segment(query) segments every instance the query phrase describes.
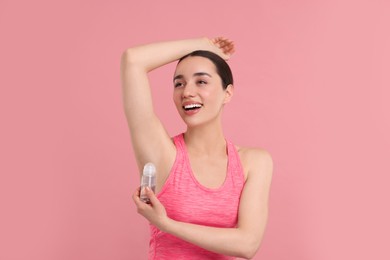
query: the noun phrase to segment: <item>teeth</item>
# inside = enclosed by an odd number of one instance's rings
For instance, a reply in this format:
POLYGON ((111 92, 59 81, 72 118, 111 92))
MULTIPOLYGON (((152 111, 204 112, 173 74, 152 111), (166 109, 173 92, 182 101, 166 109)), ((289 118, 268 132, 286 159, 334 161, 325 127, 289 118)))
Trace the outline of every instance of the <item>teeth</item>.
POLYGON ((201 107, 201 104, 192 104, 184 106, 184 109, 188 109, 199 108, 201 107))

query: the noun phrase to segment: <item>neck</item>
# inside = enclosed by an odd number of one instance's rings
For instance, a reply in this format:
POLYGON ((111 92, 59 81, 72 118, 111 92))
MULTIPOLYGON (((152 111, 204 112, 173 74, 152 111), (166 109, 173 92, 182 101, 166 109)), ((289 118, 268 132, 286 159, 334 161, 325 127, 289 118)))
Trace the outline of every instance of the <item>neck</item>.
POLYGON ((200 154, 205 155, 226 154, 226 141, 223 132, 222 127, 219 123, 216 127, 216 125, 201 126, 192 128, 188 128, 184 135, 184 139, 188 150, 192 153, 200 154))

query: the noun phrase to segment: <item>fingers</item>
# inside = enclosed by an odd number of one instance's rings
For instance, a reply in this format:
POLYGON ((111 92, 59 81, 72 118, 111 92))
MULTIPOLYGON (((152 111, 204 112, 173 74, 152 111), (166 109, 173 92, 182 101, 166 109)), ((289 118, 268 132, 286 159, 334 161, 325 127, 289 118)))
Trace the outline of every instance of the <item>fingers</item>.
POLYGON ((235 46, 233 41, 227 38, 223 37, 216 37, 211 40, 214 45, 221 50, 223 54, 230 56, 231 55, 235 52, 235 46))
POLYGON ((134 200, 138 199, 139 201, 140 191, 140 187, 138 187, 135 191, 132 196, 133 200, 134 200))
POLYGON ((235 43, 231 40, 227 38, 223 37, 217 37, 213 39, 212 38, 212 42, 217 45, 221 47, 225 46, 226 45, 230 45, 235 43))
POLYGON ((151 224, 155 225, 159 229, 163 228, 166 223, 168 218, 167 215, 165 208, 151 189, 147 187, 145 190, 145 195, 149 198, 150 202, 150 204, 148 204, 142 201, 139 196, 140 188, 139 188, 134 192, 132 196, 137 208, 137 212, 148 220, 151 224))
POLYGON ((139 195, 140 197, 140 188, 141 187, 137 188, 135 192, 133 193, 132 198, 137 207, 138 208, 142 207, 142 204, 146 204, 141 201, 139 195))
POLYGON ((132 198, 136 205, 138 209, 145 209, 145 205, 147 205, 149 207, 160 203, 159 201, 152 190, 148 187, 144 187, 145 191, 145 195, 150 199, 151 204, 147 203, 146 203, 140 199, 140 195, 141 187, 138 187, 134 193, 133 192, 132 198))
POLYGON ((149 198, 151 203, 153 206, 159 204, 160 204, 160 202, 157 198, 153 191, 148 187, 146 187, 146 194, 148 198, 149 198))
POLYGON ((233 41, 231 44, 227 45, 226 44, 223 48, 224 53, 231 55, 232 54, 235 52, 235 47, 233 41))
POLYGON ((230 40, 226 38, 220 37, 216 37, 218 38, 214 38, 212 42, 214 42, 212 43, 218 47, 218 48, 223 49, 232 45, 233 45, 233 41, 230 40))

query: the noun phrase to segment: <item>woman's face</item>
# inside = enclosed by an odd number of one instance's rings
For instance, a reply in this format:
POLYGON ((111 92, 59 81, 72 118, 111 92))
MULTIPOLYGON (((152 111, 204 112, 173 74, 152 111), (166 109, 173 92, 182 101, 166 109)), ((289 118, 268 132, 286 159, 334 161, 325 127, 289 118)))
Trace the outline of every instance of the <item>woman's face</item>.
POLYGON ((174 76, 173 84, 174 84, 173 100, 180 115, 184 121, 188 126, 194 126, 203 124, 211 121, 220 119, 221 112, 224 104, 230 101, 232 93, 232 85, 225 90, 222 88, 222 82, 220 77, 217 73, 215 65, 208 59, 200 56, 190 56, 181 61, 177 66, 174 76))

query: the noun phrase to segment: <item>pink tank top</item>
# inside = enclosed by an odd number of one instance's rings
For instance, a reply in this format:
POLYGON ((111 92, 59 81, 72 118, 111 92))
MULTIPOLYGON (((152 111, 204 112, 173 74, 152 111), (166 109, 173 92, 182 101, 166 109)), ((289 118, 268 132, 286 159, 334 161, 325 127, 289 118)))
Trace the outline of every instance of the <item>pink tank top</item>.
MULTIPOLYGON (((208 188, 199 183, 192 172, 186 147, 184 140, 184 135, 181 134, 174 137, 174 141, 176 148, 176 159, 166 182, 157 196, 166 209, 168 216, 174 220, 201 225, 225 228, 233 228, 237 225, 240 197, 244 184, 244 178, 243 169, 237 151, 232 143, 226 141, 227 147, 228 161, 227 172, 225 180, 221 187, 217 188, 208 188)), ((211 259, 215 260, 224 259, 235 259, 235 257, 227 256, 211 252, 166 233, 162 232, 154 226, 150 224, 151 235, 149 253, 149 259, 164 260, 164 259, 175 260, 211 259)))

